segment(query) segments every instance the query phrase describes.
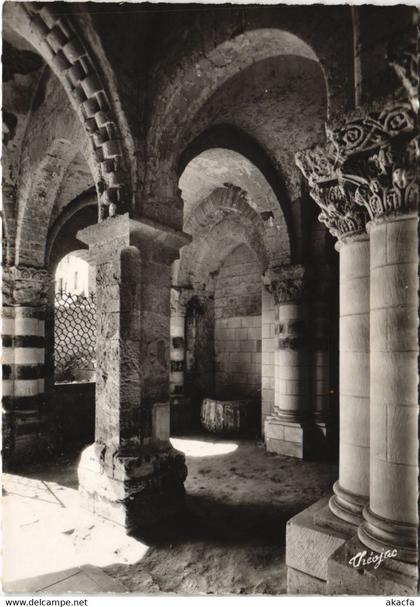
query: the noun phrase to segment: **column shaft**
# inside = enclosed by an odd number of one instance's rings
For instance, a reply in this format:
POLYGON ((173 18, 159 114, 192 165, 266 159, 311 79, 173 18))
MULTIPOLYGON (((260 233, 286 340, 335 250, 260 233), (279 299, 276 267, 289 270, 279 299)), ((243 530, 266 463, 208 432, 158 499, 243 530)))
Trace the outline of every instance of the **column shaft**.
POLYGON ((339 247, 340 259, 340 426, 339 479, 334 486, 334 494, 330 501, 330 507, 334 514, 347 521, 356 524, 360 524, 363 506, 367 503, 369 492, 369 390, 370 382, 369 359, 369 238, 365 235, 342 242, 339 247))
POLYGON ((371 251, 371 408, 370 506, 364 510, 365 521, 359 530, 359 538, 369 547, 378 551, 388 548, 397 548, 397 559, 415 561, 417 556, 416 541, 418 518, 417 506, 418 482, 418 277, 417 215, 394 218, 370 225, 371 251))
POLYGON ((184 394, 184 382, 185 360, 185 312, 177 310, 171 312, 170 329, 170 335, 171 339, 170 354, 171 367, 170 372, 170 391, 171 397, 182 397, 184 394))
POLYGON ((274 358, 275 362, 275 395, 274 414, 285 421, 297 422, 305 420, 309 409, 309 357, 306 312, 305 305, 301 303, 288 303, 276 303, 275 341, 276 341, 274 358))

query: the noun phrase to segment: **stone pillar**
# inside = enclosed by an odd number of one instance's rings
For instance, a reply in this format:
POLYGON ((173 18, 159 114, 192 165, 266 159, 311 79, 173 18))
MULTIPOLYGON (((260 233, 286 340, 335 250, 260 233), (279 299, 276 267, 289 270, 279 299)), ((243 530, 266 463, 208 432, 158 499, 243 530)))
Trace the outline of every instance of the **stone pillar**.
POLYGON ((47 431, 48 415, 48 397, 46 393, 45 334, 46 301, 51 275, 44 269, 24 266, 4 268, 3 272, 2 345, 2 368, 3 380, 2 384, 3 424, 3 457, 6 464, 28 460, 45 456, 52 445, 52 438, 47 431))
POLYGON ((342 519, 354 524, 359 524, 362 520, 362 509, 367 504, 369 493, 369 401, 370 376, 369 367, 369 239, 366 233, 342 237, 337 246, 340 257, 340 284, 339 359, 340 363, 339 380, 340 425, 339 430, 339 478, 333 486, 334 493, 329 504, 332 512, 342 519))
POLYGON ((297 265, 268 270, 265 280, 270 280, 270 287, 275 297, 274 378, 275 393, 272 415, 266 418, 265 427, 265 437, 267 449, 281 454, 299 457, 319 457, 319 435, 325 436, 321 428, 315 424, 314 406, 317 401, 316 394, 321 382, 324 391, 325 378, 323 374, 325 366, 319 365, 319 380, 313 379, 312 372, 316 350, 309 304, 307 297, 303 266, 297 265))
POLYGON ((126 214, 87 228, 78 233, 78 238, 89 245, 91 262, 96 264, 97 338, 97 367, 95 443, 83 452, 79 468, 80 493, 84 507, 130 530, 149 524, 180 509, 183 505, 186 470, 183 454, 173 449, 169 441, 169 345, 171 264, 178 255, 178 249, 189 241, 184 234, 149 221, 133 220, 126 214))
POLYGON ((417 559, 418 507, 418 317, 419 302, 418 255, 419 157, 415 118, 410 112, 393 107, 389 112, 391 119, 396 115, 405 132, 405 137, 392 137, 385 146, 371 151, 369 180, 366 187, 360 187, 357 193, 359 203, 367 207, 371 220, 368 225, 371 241, 371 285, 370 308, 371 344, 371 383, 370 388, 371 408, 370 503, 364 510, 364 522, 359 529, 359 539, 374 551, 395 550, 399 560, 415 563, 417 559))
POLYGON ((322 210, 319 218, 340 241, 340 289, 341 293, 340 356, 349 359, 346 366, 341 359, 340 454, 349 465, 340 465, 340 478, 329 506, 335 515, 327 511, 322 499, 287 522, 286 559, 288 571, 288 591, 308 593, 317 584, 320 592, 332 594, 414 594, 417 590, 418 573, 414 564, 416 559, 418 471, 417 343, 418 287, 418 259, 417 212, 419 201, 417 123, 415 104, 402 100, 369 115, 362 115, 327 133, 329 139, 323 149, 318 146, 296 156, 297 163, 311 185, 311 194, 322 210), (369 427, 369 506, 363 507, 363 522, 356 526, 345 511, 355 514, 354 522, 360 522, 360 504, 354 503, 354 492, 343 494, 342 489, 366 487, 367 471, 363 462, 367 451, 360 442, 369 427), (365 398, 367 336, 367 264, 370 257, 369 341, 370 345, 370 414, 366 415, 365 398), (357 568, 349 567, 349 561, 359 553, 368 559, 357 568), (349 407, 343 408, 343 401, 353 401, 360 412, 355 417, 349 407), (380 558, 373 553, 387 551, 382 566, 370 565, 380 558), (366 223, 370 238, 370 256, 366 252, 366 223))
POLYGON ((371 467, 370 502, 364 511, 365 521, 359 529, 359 538, 365 545, 376 551, 397 548, 397 559, 415 562, 417 558, 418 492, 418 254, 418 216, 414 215, 395 217, 379 223, 374 221, 369 224, 371 243, 371 467))

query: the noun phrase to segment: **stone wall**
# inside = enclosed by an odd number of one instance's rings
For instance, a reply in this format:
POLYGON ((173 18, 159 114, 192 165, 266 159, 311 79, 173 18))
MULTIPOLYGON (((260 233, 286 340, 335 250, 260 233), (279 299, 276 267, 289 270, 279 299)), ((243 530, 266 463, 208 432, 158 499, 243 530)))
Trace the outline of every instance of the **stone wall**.
POLYGON ((253 253, 244 246, 240 246, 227 258, 221 269, 216 282, 215 297, 215 346, 216 368, 216 394, 218 398, 249 398, 259 402, 261 397, 261 270, 253 253))

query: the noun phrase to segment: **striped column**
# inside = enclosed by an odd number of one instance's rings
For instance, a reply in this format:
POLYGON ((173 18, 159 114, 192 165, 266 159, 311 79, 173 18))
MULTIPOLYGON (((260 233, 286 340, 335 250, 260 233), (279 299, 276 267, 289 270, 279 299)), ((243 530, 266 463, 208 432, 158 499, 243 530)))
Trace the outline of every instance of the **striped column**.
POLYGON ((170 331, 171 346, 170 347, 170 399, 184 397, 184 379, 185 357, 185 323, 186 309, 180 300, 180 293, 172 288, 171 291, 171 308, 170 331))
POLYGON ((2 314, 2 390, 4 455, 6 460, 28 458, 41 446, 41 437, 45 437, 46 408, 45 389, 45 307, 43 303, 49 276, 45 271, 35 270, 30 281, 26 275, 28 271, 22 277, 22 269, 13 268, 8 277, 10 287, 2 314), (19 305, 18 298, 26 304, 31 298, 37 305, 19 305), (34 280, 39 273, 41 280, 34 280))

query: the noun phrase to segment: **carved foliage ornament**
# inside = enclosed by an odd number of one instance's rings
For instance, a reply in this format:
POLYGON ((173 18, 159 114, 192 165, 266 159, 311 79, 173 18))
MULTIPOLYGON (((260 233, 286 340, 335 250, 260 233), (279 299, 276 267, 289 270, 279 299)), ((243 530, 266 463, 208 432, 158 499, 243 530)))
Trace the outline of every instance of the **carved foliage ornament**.
POLYGON ((385 109, 380 112, 370 114, 358 119, 350 121, 342 127, 329 132, 330 138, 337 150, 337 157, 338 163, 342 163, 346 161, 349 156, 370 151, 387 144, 393 139, 403 135, 409 135, 414 132, 416 124, 416 117, 409 102, 402 102, 393 107, 385 109))
POLYGON ((5 266, 2 270, 3 294, 3 304, 9 305, 44 306, 47 302, 47 296, 51 281, 51 276, 47 270, 28 266, 5 266))
POLYGON ((409 103, 399 101, 396 105, 379 112, 348 122, 344 127, 328 132, 329 141, 324 148, 316 147, 296 155, 296 162, 311 185, 311 195, 323 211, 318 217, 327 227, 332 235, 340 239, 362 233, 368 219, 377 219, 390 214, 405 212, 418 208, 419 198, 419 151, 415 116, 409 103))
POLYGON ((296 163, 307 179, 311 187, 311 195, 322 211, 318 217, 321 222, 325 224, 332 235, 337 238, 358 234, 364 231, 367 217, 366 212, 355 205, 353 201, 354 186, 346 182, 341 176, 337 155, 331 142, 328 142, 324 148, 320 146, 296 154, 296 163))
POLYGON ((267 289, 273 296, 277 304, 282 303, 299 301, 304 298, 306 290, 305 269, 302 265, 291 265, 289 266, 281 266, 273 268, 269 268, 265 273, 263 277, 263 281, 267 289))

